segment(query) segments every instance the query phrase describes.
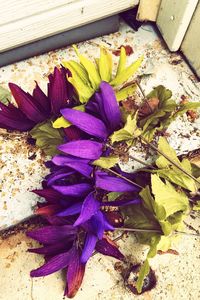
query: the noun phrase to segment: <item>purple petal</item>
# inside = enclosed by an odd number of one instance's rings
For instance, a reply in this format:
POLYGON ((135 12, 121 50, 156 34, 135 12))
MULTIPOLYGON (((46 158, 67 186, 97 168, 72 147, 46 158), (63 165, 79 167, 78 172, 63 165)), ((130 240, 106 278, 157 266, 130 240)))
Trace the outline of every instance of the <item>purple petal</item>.
POLYGON ((44 197, 48 202, 53 203, 58 203, 58 199, 59 200, 63 198, 62 194, 61 194, 53 189, 51 188, 45 188, 47 189, 35 190, 31 191, 33 192, 39 196, 42 197, 44 197))
POLYGON ((93 169, 88 163, 90 162, 90 160, 80 159, 73 157, 66 156, 62 155, 56 155, 52 160, 52 161, 55 165, 62 166, 67 166, 77 171, 83 175, 87 177, 90 177, 93 169))
POLYGON ((81 263, 80 259, 79 252, 76 248, 72 253, 71 258, 67 272, 67 284, 64 295, 68 295, 66 296, 70 298, 74 297, 78 290, 81 285, 85 272, 85 264, 81 263))
MULTIPOLYGON (((54 255, 58 254, 64 250, 68 249, 68 247, 69 247, 67 242, 65 241, 63 241, 52 245, 48 245, 43 247, 38 248, 28 249, 29 252, 38 254, 49 255, 54 255)), ((70 244, 71 246, 71 241, 70 244)))
POLYGON ((27 131, 31 129, 35 126, 35 123, 27 118, 26 115, 13 105, 10 102, 7 106, 0 102, 0 128, 3 128, 11 130, 27 131))
POLYGON ((116 99, 115 93, 112 87, 106 82, 102 81, 100 85, 100 92, 96 93, 95 96, 97 103, 99 104, 100 110, 101 115, 107 126, 110 130, 110 132, 112 132, 119 128, 121 121, 121 115, 120 111, 119 106, 116 99))
POLYGON ((89 233, 88 233, 85 240, 84 246, 81 257, 81 261, 84 265, 86 263, 91 256, 95 248, 95 247, 97 241, 97 239, 96 235, 89 233))
POLYGON ((68 109, 63 109, 62 108, 61 113, 64 117, 67 120, 71 123, 76 126, 83 131, 91 135, 99 138, 104 139, 108 136, 108 133, 106 128, 103 122, 95 117, 85 112, 82 112, 77 110, 66 108, 68 109))
POLYGON ((31 238, 36 240, 41 243, 48 244, 46 245, 54 244, 54 243, 62 241, 63 239, 75 234, 76 234, 77 231, 76 228, 70 225, 66 225, 62 226, 47 226, 31 231, 27 232, 27 236, 31 237, 31 238))
POLYGON ((134 204, 139 204, 141 203, 141 199, 139 198, 136 198, 132 199, 125 199, 121 200, 111 201, 102 202, 101 205, 104 206, 114 206, 112 207, 119 206, 124 206, 134 204))
POLYGON ((116 229, 108 222, 108 221, 104 214, 102 212, 103 218, 103 223, 105 232, 106 231, 112 231, 116 229))
POLYGON ((57 216, 61 216, 62 217, 67 216, 74 215, 81 212, 82 204, 83 203, 77 203, 73 205, 64 210, 57 214, 57 216))
POLYGON ((48 98, 50 99, 51 103, 51 108, 52 112, 54 115, 58 115, 60 113, 60 109, 69 105, 69 102, 67 90, 67 84, 66 71, 62 68, 60 71, 56 66, 54 69, 54 73, 49 75, 48 92, 48 98))
POLYGON ((47 181, 47 185, 50 186, 54 184, 57 180, 65 178, 75 173, 74 171, 69 171, 67 172, 62 169, 61 170, 57 170, 59 171, 53 173, 48 177, 47 181))
POLYGON ((60 205, 56 204, 49 204, 51 205, 42 206, 38 208, 35 210, 35 214, 40 215, 46 216, 50 216, 53 215, 59 211, 60 211, 60 205))
POLYGON ((19 108, 28 118, 29 119, 37 123, 39 123, 45 120, 46 119, 46 115, 40 110, 40 107, 31 95, 23 91, 20 87, 13 83, 9 83, 9 87, 12 93, 12 94, 16 101, 19 108))
POLYGON ((81 184, 76 184, 67 186, 63 186, 53 185, 52 187, 57 191, 64 195, 72 196, 77 197, 83 197, 87 195, 92 189, 92 186, 90 184, 86 183, 79 183, 81 184))
POLYGON ((68 266, 71 259, 71 255, 72 251, 71 250, 67 252, 59 254, 50 259, 49 261, 42 266, 35 270, 32 270, 30 274, 32 276, 30 277, 35 277, 46 276, 64 268, 68 266))
POLYGON ((88 221, 90 224, 90 226, 93 233, 100 239, 102 239, 103 235, 105 230, 113 230, 113 227, 110 225, 101 211, 98 211, 95 215, 91 217, 92 218, 88 221))
POLYGON ((94 196, 94 192, 91 192, 85 199, 82 205, 82 207, 80 215, 74 224, 74 226, 77 226, 85 222, 91 218, 99 209, 100 207, 100 202, 95 199, 94 196))
POLYGON ((59 217, 54 215, 55 216, 48 216, 44 218, 48 221, 49 224, 57 226, 61 226, 64 225, 69 224, 69 220, 63 217, 59 217))
POLYGON ((89 159, 94 160, 98 159, 101 155, 103 146, 102 144, 94 141, 86 140, 78 140, 80 141, 75 141, 69 142, 65 144, 59 146, 58 149, 63 152, 77 157, 89 159))
POLYGON ((50 115, 51 109, 50 101, 43 91, 42 91, 37 82, 36 81, 36 85, 33 91, 33 97, 37 103, 41 108, 41 109, 47 116, 48 117, 50 115))
POLYGON ((73 125, 72 125, 68 127, 63 129, 66 137, 68 141, 78 140, 84 135, 82 131, 80 129, 73 125))
POLYGON ((102 240, 97 241, 95 249, 100 253, 102 253, 104 255, 111 256, 117 259, 122 260, 124 259, 124 255, 120 252, 116 245, 111 240, 107 238, 103 238, 102 240))
POLYGON ((96 174, 96 187, 100 188, 107 191, 114 192, 135 192, 139 191, 139 188, 133 184, 132 184, 121 178, 111 176, 106 174, 106 173, 99 171, 97 171, 96 174))

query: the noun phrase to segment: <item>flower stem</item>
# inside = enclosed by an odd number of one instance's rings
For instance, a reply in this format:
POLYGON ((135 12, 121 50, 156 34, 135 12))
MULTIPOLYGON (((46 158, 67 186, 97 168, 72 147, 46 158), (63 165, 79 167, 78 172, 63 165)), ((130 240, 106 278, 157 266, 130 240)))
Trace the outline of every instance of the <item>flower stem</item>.
MULTIPOLYGON (((121 227, 119 228, 115 228, 115 230, 124 231, 132 232, 145 233, 145 232, 148 233, 158 233, 162 234, 163 233, 159 230, 155 229, 145 229, 131 228, 125 227, 121 227)), ((196 233, 193 233, 181 231, 176 230, 175 229, 174 234, 180 234, 192 236, 196 236, 200 237, 200 234, 196 233)))

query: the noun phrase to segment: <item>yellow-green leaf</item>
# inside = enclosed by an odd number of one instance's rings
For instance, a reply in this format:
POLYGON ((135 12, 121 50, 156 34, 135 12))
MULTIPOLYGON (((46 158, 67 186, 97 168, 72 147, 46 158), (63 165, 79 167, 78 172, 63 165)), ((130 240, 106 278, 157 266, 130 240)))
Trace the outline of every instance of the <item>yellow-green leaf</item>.
POLYGON ((187 197, 186 194, 181 191, 176 191, 176 190, 171 183, 166 180, 165 184, 157 175, 151 175, 152 191, 153 194, 155 199, 155 209, 156 215, 159 221, 163 221, 167 219, 167 217, 168 217, 173 214, 180 211, 185 212, 188 210, 189 206, 189 202, 187 197))
POLYGON ((113 201, 117 199, 117 198, 123 194, 122 192, 111 192, 107 194, 107 197, 108 201, 113 201))
POLYGON ((132 84, 128 86, 117 91, 116 93, 116 97, 118 102, 126 99, 129 97, 133 96, 133 95, 135 92, 137 88, 136 84, 132 84))
POLYGON ((116 76, 120 74, 126 67, 126 57, 127 59, 126 55, 126 51, 124 47, 121 47, 120 51, 120 55, 117 71, 116 76))
MULTIPOLYGON (((62 116, 58 118, 53 122, 53 128, 66 128, 72 125, 69 121, 68 121, 62 116)), ((83 112, 85 111, 85 107, 84 105, 80 105, 72 108, 76 110, 83 111, 83 112)))
POLYGON ((83 55, 80 54, 76 46, 75 45, 73 46, 75 50, 77 55, 79 58, 82 65, 85 69, 86 70, 90 81, 92 86, 95 90, 98 89, 99 85, 101 81, 101 79, 98 71, 94 63, 88 59, 83 55))
POLYGON ((124 83, 131 77, 135 74, 141 65, 141 64, 143 60, 143 56, 139 58, 133 63, 128 67, 124 69, 118 74, 116 76, 110 83, 113 87, 120 85, 124 83))
MULTIPOLYGON (((154 172, 153 170, 153 172, 164 178, 165 178, 178 185, 193 192, 197 192, 197 186, 195 181, 183 172, 169 162, 164 156, 160 155, 156 161, 156 165, 157 165, 159 169, 154 172)), ((192 175, 192 167, 190 161, 187 159, 183 159, 182 162, 179 160, 173 148, 171 148, 167 141, 164 137, 160 137, 158 144, 158 149, 164 153, 169 157, 183 169, 192 175)))
POLYGON ((100 75, 102 80, 108 82, 110 82, 112 78, 112 55, 103 47, 101 47, 100 50, 100 56, 99 63, 98 63, 100 75))
POLYGON ((106 168, 108 169, 114 167, 119 161, 119 157, 117 156, 111 156, 107 157, 101 157, 97 160, 94 161, 93 164, 94 165, 98 166, 102 168, 106 168))
MULTIPOLYGON (((159 139, 158 145, 158 149, 167 155, 172 160, 176 163, 180 165, 180 161, 179 160, 177 157, 175 150, 171 147, 170 146, 166 139, 167 138, 161 137, 159 139)), ((156 161, 156 165, 160 168, 164 168, 170 165, 171 164, 164 156, 160 155, 158 159, 156 161)))
POLYGON ((124 127, 125 128, 123 128, 119 130, 114 132, 111 137, 111 142, 114 143, 114 142, 127 141, 132 140, 132 139, 137 137, 141 134, 141 130, 137 127, 137 112, 134 116, 128 115, 126 123, 124 127))

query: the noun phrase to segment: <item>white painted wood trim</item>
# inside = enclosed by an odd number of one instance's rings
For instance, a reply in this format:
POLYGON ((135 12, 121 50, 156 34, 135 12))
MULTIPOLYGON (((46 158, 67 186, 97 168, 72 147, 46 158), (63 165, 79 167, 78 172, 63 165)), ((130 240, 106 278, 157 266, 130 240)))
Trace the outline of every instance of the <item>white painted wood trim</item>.
MULTIPOLYGON (((40 0, 33 1, 27 0, 0 0, 0 5, 2 1, 5 16, 0 27, 0 52, 49 36, 61 32, 92 22, 117 13, 135 6, 138 2, 138 0, 100 0, 102 1, 94 0, 71 0, 73 1, 65 0, 54 1, 40 0), (10 5, 14 5, 12 9, 6 10, 10 5), (13 9, 15 10, 15 17, 13 14, 13 9), (31 10, 33 13, 30 14, 31 10)), ((1 9, 1 16, 2 14, 2 7, 1 9)))
POLYGON ((162 0, 140 0, 137 15, 137 20, 142 21, 153 21, 155 22, 157 18, 157 13, 158 15, 159 8, 161 1, 162 0))
POLYGON ((200 2, 199 2, 191 21, 190 25, 187 31, 182 44, 181 49, 184 54, 192 67, 200 78, 200 29, 200 2))
POLYGON ((157 21, 157 25, 164 39, 168 46, 171 51, 177 51, 179 48, 186 32, 197 4, 199 0, 162 0, 159 10, 157 21))

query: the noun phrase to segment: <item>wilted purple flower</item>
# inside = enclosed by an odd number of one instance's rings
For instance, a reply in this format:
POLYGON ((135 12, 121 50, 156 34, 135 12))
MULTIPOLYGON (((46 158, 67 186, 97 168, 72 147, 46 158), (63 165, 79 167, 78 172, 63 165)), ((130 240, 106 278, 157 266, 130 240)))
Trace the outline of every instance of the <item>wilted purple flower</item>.
POLYGON ((33 95, 31 95, 20 88, 20 87, 13 83, 9 83, 9 87, 18 107, 16 107, 10 103, 7 106, 0 102, 0 127, 2 128, 14 130, 25 131, 32 129, 36 124, 40 123, 53 116, 57 116, 60 112, 60 109, 69 106, 71 101, 71 92, 72 88, 68 82, 66 76, 67 71, 63 67, 59 69, 55 67, 53 74, 49 75, 48 91, 48 95, 47 97, 40 88, 37 83, 33 91, 33 95))
MULTIPOLYGON (((64 294, 71 298, 76 294, 83 280, 85 269, 85 264, 89 255, 90 257, 94 248, 100 253, 114 257, 121 260, 125 257, 123 255, 118 249, 116 245, 108 238, 102 235, 102 239, 98 242, 96 238, 94 243, 91 241, 91 236, 90 236, 84 232, 84 228, 76 227, 67 224, 67 220, 62 219, 62 221, 58 218, 54 218, 50 217, 49 219, 50 225, 28 232, 27 235, 44 245, 41 248, 29 249, 29 252, 45 255, 46 261, 44 265, 35 270, 31 271, 31 276, 34 277, 46 276, 63 269, 67 269, 66 276, 66 286, 64 294)), ((88 224, 87 227, 92 226, 88 224)))

